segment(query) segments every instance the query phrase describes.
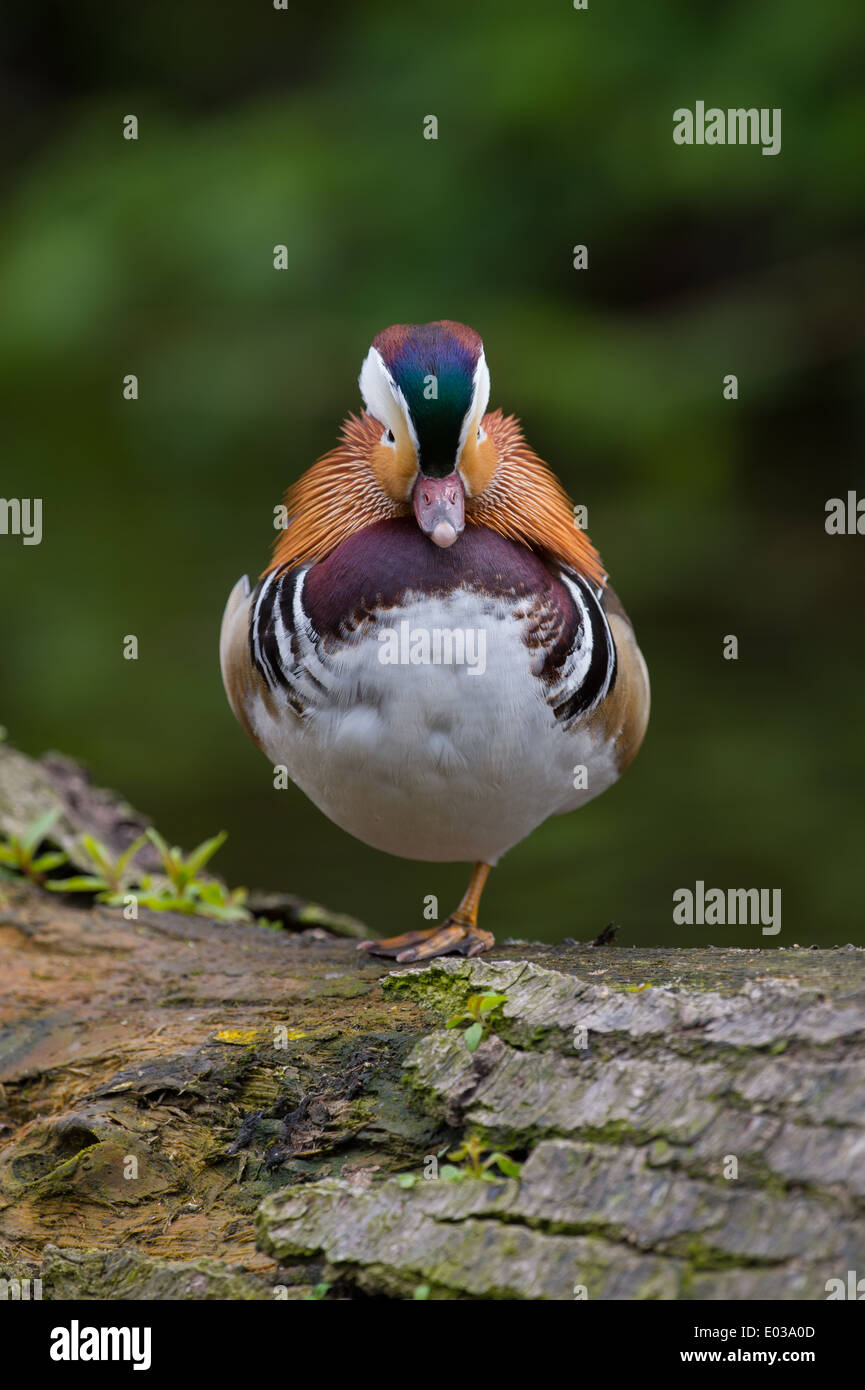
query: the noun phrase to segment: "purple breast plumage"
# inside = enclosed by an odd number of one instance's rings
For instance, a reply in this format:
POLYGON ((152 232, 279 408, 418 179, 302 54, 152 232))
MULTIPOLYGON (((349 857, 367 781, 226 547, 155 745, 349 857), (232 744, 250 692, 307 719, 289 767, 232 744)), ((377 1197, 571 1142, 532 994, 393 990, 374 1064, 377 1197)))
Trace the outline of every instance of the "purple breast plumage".
POLYGON ((312 645, 323 664, 338 657, 339 649, 383 623, 392 623, 423 599, 447 604, 456 594, 475 596, 478 621, 490 628, 505 615, 520 625, 532 675, 557 720, 567 727, 611 691, 616 679, 616 652, 603 604, 603 592, 578 575, 554 574, 535 553, 483 526, 469 526, 456 547, 443 550, 430 545, 410 518, 378 522, 349 537, 325 559, 308 568, 270 572, 252 595, 249 633, 251 658, 268 686, 300 713, 309 706, 302 693, 305 684, 304 655, 312 645))

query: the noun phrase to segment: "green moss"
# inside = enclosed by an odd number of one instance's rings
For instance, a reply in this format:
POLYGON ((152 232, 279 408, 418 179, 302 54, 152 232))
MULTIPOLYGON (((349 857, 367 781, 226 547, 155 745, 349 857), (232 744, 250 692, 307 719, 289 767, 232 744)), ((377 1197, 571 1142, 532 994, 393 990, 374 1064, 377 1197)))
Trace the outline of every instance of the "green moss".
POLYGON ((306 989, 306 997, 311 999, 322 998, 340 998, 349 999, 359 997, 370 992, 372 988, 372 982, 349 976, 343 978, 317 981, 306 989))
POLYGON ((675 1159, 675 1150, 666 1140, 658 1138, 651 1141, 645 1161, 651 1166, 664 1166, 675 1159))
POLYGON ((689 1234, 664 1243, 665 1253, 681 1256, 687 1261, 690 1271, 697 1273, 729 1269, 738 1270, 749 1268, 771 1268, 783 1264, 783 1260, 747 1256, 739 1252, 724 1251, 712 1245, 709 1238, 696 1234, 689 1234))
POLYGON ((410 998, 444 1019, 462 1011, 470 998, 478 990, 470 975, 466 977, 446 972, 433 966, 425 970, 389 974, 382 979, 382 988, 387 995, 410 998))

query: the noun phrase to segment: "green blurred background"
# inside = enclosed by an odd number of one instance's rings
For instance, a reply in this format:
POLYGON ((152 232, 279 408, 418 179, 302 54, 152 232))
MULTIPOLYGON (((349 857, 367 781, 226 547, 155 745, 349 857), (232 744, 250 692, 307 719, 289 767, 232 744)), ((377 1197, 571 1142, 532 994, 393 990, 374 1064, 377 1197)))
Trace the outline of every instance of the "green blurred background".
POLYGON ((334 442, 342 416, 359 405, 356 376, 372 335, 391 322, 457 317, 483 333, 493 381, 492 403, 521 416, 529 439, 589 510, 590 532, 635 623, 652 675, 654 706, 648 739, 634 767, 614 789, 577 815, 549 822, 507 857, 488 887, 482 923, 504 936, 589 938, 613 918, 623 943, 777 945, 863 941, 863 537, 826 536, 825 500, 865 484, 862 453, 865 96, 859 77, 865 15, 847 0, 698 4, 693 0, 557 3, 293 5, 203 3, 109 6, 83 2, 6 12, 2 52, 5 206, 0 233, 0 385, 3 395, 2 496, 44 498, 44 541, 38 548, 0 536, 0 719, 27 752, 57 747, 81 758, 187 848, 223 826, 231 836, 216 865, 230 881, 295 891, 393 931, 420 925, 423 895, 436 893, 445 912, 464 888, 466 869, 389 859, 346 837, 294 790, 273 791, 271 768, 233 722, 219 679, 216 642, 224 600, 238 575, 263 568, 273 539, 272 512, 286 485, 334 442), (768 939, 756 927, 686 928, 672 925, 672 891, 701 879, 709 886, 782 888, 783 931, 768 939), (783 152, 673 145, 672 112, 695 103, 783 108, 783 152), (140 660, 122 660, 122 637, 138 634, 140 660), (589 245, 589 271, 572 269, 574 244, 589 245), (139 375, 140 400, 122 400, 125 374, 139 375), (723 400, 722 378, 737 373, 740 400, 723 400), (739 636, 739 661, 722 659, 723 636, 739 636), (138 142, 121 138, 125 114, 139 116, 138 142), (290 269, 273 270, 274 244, 288 245, 290 269), (438 141, 421 138, 428 113, 439 118, 438 141))

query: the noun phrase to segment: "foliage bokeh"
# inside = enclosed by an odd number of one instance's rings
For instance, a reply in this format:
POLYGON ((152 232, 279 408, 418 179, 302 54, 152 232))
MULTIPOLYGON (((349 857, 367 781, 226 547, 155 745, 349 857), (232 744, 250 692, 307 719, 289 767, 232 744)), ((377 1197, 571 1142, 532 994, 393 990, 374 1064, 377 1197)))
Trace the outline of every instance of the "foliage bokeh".
POLYGON ((295 790, 274 791, 271 769, 236 727, 222 692, 215 651, 223 602, 237 575, 264 567, 283 488, 334 441, 342 416, 358 406, 357 369, 372 335, 390 322, 457 317, 483 332, 496 404, 521 416, 529 439, 589 510, 590 531, 636 624, 653 679, 650 737, 628 777, 584 812, 550 822, 504 860, 486 892, 484 922, 503 936, 588 938, 614 918, 626 943, 759 945, 861 940, 863 538, 825 535, 825 499, 865 485, 862 469, 863 87, 856 81, 865 17, 848 3, 621 4, 477 4, 250 7, 193 1, 178 7, 42 6, 5 17, 6 208, 0 233, 0 382, 4 403, 3 496, 44 498, 44 541, 37 548, 0 536, 2 719, 27 752, 54 746, 81 757, 186 846, 225 826, 231 834, 220 863, 229 880, 292 890, 394 931, 420 925, 423 896, 434 892, 445 911, 463 889, 464 868, 389 860, 342 835, 295 790), (695 102, 783 108, 783 152, 772 159, 755 148, 680 148, 672 142, 672 111, 695 102), (672 925, 671 893, 700 879, 708 885, 783 889, 783 931, 771 940, 754 928, 688 929, 672 925), (140 400, 122 400, 122 376, 139 375, 140 400), (121 139, 123 114, 139 116, 139 141, 121 139), (122 637, 138 634, 140 660, 122 660, 122 637), (589 271, 572 269, 573 244, 589 246, 589 271), (739 661, 721 659, 725 634, 739 636, 739 661), (722 399, 722 377, 736 372, 739 401, 722 399), (438 115, 439 140, 421 138, 425 114, 438 115), (289 270, 273 270, 274 244, 288 246, 289 270))

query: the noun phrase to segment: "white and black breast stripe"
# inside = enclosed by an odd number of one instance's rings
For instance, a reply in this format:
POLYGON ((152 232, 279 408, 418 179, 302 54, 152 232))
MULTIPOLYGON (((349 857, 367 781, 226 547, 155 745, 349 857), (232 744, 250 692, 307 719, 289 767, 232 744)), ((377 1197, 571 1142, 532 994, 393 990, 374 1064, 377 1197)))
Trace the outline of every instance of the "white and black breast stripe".
POLYGON ((327 667, 319 647, 319 638, 305 612, 302 600, 306 568, 273 572, 260 582, 255 594, 251 612, 249 638, 252 661, 271 690, 283 695, 296 712, 303 713, 330 684, 327 667))
POLYGON ((258 585, 255 593, 250 622, 250 642, 251 656, 254 664, 271 689, 276 689, 278 678, 269 655, 265 655, 264 646, 272 631, 272 602, 273 590, 278 579, 277 573, 273 572, 258 585))
MULTIPOLYGON (((563 612, 560 600, 548 613, 550 622, 537 673, 546 684, 545 697, 560 724, 567 729, 599 703, 613 687, 616 677, 616 650, 601 600, 604 593, 580 577, 561 573, 559 578, 574 606, 571 613, 563 612)), ((281 693, 295 711, 302 714, 331 690, 334 677, 321 641, 304 608, 303 595, 307 569, 276 571, 261 581, 253 597, 249 632, 251 659, 272 692, 281 693)))
POLYGON ((576 609, 577 624, 570 651, 557 680, 547 697, 557 718, 567 729, 582 715, 594 708, 611 690, 616 680, 617 664, 615 644, 602 604, 603 589, 594 587, 581 577, 561 573, 559 577, 573 601, 576 609))

